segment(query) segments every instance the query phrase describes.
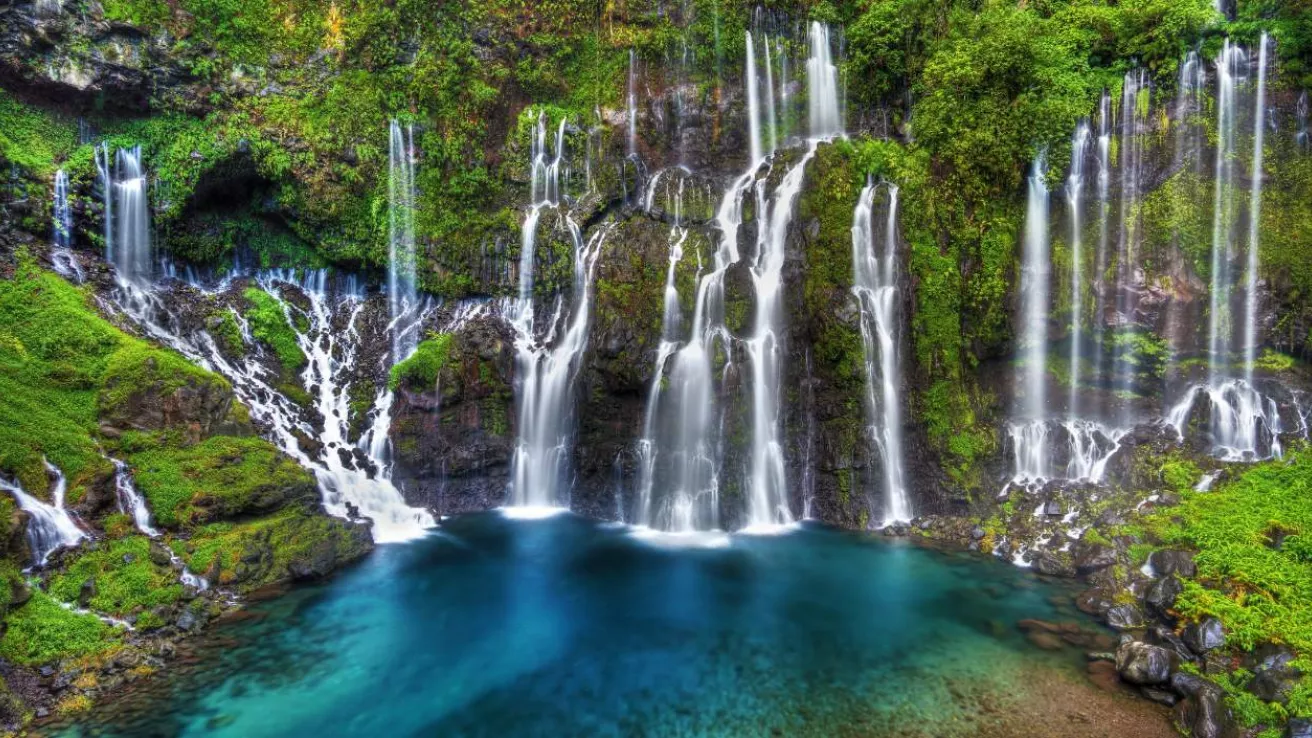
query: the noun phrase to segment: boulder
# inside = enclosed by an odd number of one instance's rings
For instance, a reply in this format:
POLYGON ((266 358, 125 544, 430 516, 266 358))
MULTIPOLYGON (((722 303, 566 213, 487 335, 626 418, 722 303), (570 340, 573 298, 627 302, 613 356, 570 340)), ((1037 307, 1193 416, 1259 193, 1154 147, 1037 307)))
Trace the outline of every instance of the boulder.
POLYGON ((1290 719, 1285 732, 1285 738, 1312 738, 1312 718, 1295 717, 1290 719))
POLYGON ((1131 641, 1121 645, 1116 652, 1116 664, 1117 670, 1123 680, 1130 683, 1140 685, 1155 685, 1164 684, 1169 681, 1176 658, 1169 650, 1137 641, 1131 641))
POLYGON ((1145 626, 1145 619, 1138 607, 1130 604, 1113 605, 1106 611, 1105 616, 1108 625, 1119 630, 1127 630, 1141 628, 1145 626))
POLYGON ((1302 675, 1301 671, 1286 663, 1257 672, 1247 687, 1248 691, 1264 701, 1282 704, 1287 704, 1302 675))
POLYGON ((1078 574, 1076 567, 1072 565, 1068 554, 1044 550, 1037 553, 1032 562, 1033 568, 1037 571, 1048 576, 1067 577, 1074 577, 1078 574))
POLYGON ((1192 650, 1198 653, 1203 653, 1220 647, 1225 644, 1225 635, 1223 625, 1218 619, 1210 617, 1199 622, 1187 626, 1182 634, 1184 642, 1192 650))
POLYGON ((1174 574, 1178 576, 1187 578, 1195 576, 1197 572, 1193 554, 1189 552, 1180 550, 1160 550, 1152 553, 1149 558, 1149 563, 1157 576, 1161 577, 1174 574))
POLYGON ((1180 702, 1175 709, 1176 722, 1191 738, 1232 738, 1237 735, 1236 725, 1230 712, 1224 705, 1224 693, 1214 685, 1209 684, 1209 688, 1200 689, 1195 695, 1180 702))
POLYGON ((84 581, 79 589, 78 600, 78 604, 84 608, 89 607, 91 600, 96 597, 98 593, 98 589, 94 577, 84 581))
POLYGON ((1172 573, 1155 582, 1149 589, 1145 596, 1145 603, 1150 612, 1164 620, 1173 621, 1174 619, 1170 612, 1174 605, 1176 600, 1183 590, 1183 583, 1172 573))
POLYGON ((1169 628, 1161 625, 1155 625, 1149 631, 1145 640, 1151 644, 1164 648, 1172 652, 1182 661, 1193 661, 1194 653, 1178 635, 1169 628))
POLYGON ((1116 563, 1116 552, 1112 547, 1097 543, 1082 540, 1075 543, 1072 548, 1072 563, 1079 574, 1086 575, 1092 572, 1112 566, 1116 563))

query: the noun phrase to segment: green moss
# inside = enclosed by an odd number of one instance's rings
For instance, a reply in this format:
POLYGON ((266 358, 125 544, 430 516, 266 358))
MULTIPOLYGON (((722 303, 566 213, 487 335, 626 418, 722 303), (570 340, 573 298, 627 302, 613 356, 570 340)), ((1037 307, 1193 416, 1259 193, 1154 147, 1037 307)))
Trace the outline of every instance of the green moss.
POLYGON ((290 322, 283 302, 279 299, 261 289, 252 287, 246 289, 243 294, 248 306, 246 313, 252 336, 272 349, 282 365, 285 373, 289 375, 303 367, 307 360, 297 341, 297 335, 290 322))
POLYGON ((48 586, 49 593, 57 599, 68 602, 78 602, 83 583, 93 580, 96 592, 87 605, 96 612, 112 614, 120 617, 158 606, 171 604, 179 600, 183 592, 176 574, 169 568, 155 565, 149 558, 150 540, 141 534, 101 543, 92 547, 85 547, 65 569, 51 579, 48 586))
POLYGON ((210 321, 211 325, 210 330, 222 352, 229 357, 240 357, 244 355, 245 349, 242 333, 234 315, 231 311, 224 310, 218 312, 211 316, 210 321))
POLYGON ((102 381, 103 388, 98 397, 100 415, 110 418, 127 418, 133 416, 135 406, 142 398, 167 396, 185 387, 196 389, 205 388, 212 392, 230 392, 230 386, 225 378, 199 367, 173 352, 162 350, 139 340, 126 341, 108 357, 102 381))
POLYGON ((436 385, 440 373, 449 360, 454 335, 449 333, 437 333, 419 343, 414 354, 404 361, 393 366, 389 376, 389 389, 395 389, 403 382, 412 387, 428 389, 436 385))
POLYGON ((194 445, 185 445, 170 437, 158 434, 127 433, 121 441, 122 452, 132 468, 139 491, 145 496, 159 525, 172 528, 190 526, 220 518, 269 511, 293 501, 315 499, 314 480, 307 471, 262 439, 255 437, 214 436, 194 445))
POLYGON ((1192 461, 1185 459, 1167 461, 1161 468, 1161 479, 1169 488, 1179 492, 1191 491, 1201 477, 1201 471, 1192 461))
POLYGON ((64 117, 22 103, 6 91, 0 89, 0 159, 23 168, 42 179, 53 175, 57 162, 69 154, 77 145, 77 128, 75 122, 64 117))
POLYGON ((6 619, 6 631, 0 641, 0 656, 20 665, 37 665, 68 658, 88 658, 105 654, 118 646, 119 640, 114 630, 92 615, 78 614, 65 609, 44 592, 35 589, 30 600, 6 619))
POLYGON ((292 507, 270 516, 240 523, 216 523, 199 528, 188 541, 174 541, 174 549, 194 572, 215 572, 221 584, 247 591, 270 584, 323 574, 363 555, 371 548, 368 536, 359 527, 339 519, 317 515, 292 507))

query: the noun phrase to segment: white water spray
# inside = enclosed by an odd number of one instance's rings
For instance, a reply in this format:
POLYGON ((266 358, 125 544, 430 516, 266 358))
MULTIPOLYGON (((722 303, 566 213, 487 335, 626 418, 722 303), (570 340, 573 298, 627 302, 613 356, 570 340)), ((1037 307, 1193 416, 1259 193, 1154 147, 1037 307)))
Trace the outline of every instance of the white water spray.
POLYGON ((392 344, 391 360, 394 364, 404 360, 413 352, 418 341, 418 324, 415 319, 419 310, 416 283, 416 266, 415 210, 417 203, 415 185, 413 131, 411 126, 402 127, 396 120, 392 120, 389 127, 388 222, 389 226, 388 295, 392 344))

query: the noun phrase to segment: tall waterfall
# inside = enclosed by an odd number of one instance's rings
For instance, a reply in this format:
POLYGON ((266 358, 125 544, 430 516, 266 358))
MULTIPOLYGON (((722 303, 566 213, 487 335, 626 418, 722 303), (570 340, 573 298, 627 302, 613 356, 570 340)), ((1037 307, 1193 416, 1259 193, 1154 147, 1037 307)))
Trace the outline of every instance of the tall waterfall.
POLYGON ((899 188, 888 184, 887 212, 882 237, 877 239, 873 221, 874 201, 878 186, 870 182, 862 191, 854 212, 852 231, 853 253, 853 293, 860 307, 866 378, 866 407, 869 421, 868 432, 881 456, 885 497, 884 524, 910 521, 911 511, 904 479, 901 412, 899 395, 900 365, 898 354, 899 304, 896 221, 899 188))
POLYGON ((1296 143, 1300 149, 1307 149, 1309 145, 1309 101, 1307 91, 1303 91, 1299 96, 1296 105, 1296 143))
POLYGON ((543 210, 562 205, 561 186, 566 122, 562 119, 557 130, 554 158, 548 160, 545 113, 539 115, 532 146, 531 192, 533 199, 523 225, 520 277, 520 292, 511 322, 515 331, 519 385, 516 397, 518 405, 518 435, 512 471, 511 503, 520 507, 549 507, 567 504, 570 484, 570 460, 574 422, 572 385, 586 346, 596 261, 612 226, 603 226, 585 241, 577 224, 567 212, 561 216, 573 243, 574 280, 571 298, 558 297, 545 336, 539 337, 536 329, 533 273, 537 226, 543 210))
POLYGON ((630 48, 629 55, 628 82, 626 99, 627 151, 629 158, 638 156, 637 145, 637 86, 636 51, 630 48))
POLYGON ((397 363, 408 357, 418 343, 418 326, 415 318, 419 309, 416 286, 416 259, 415 208, 417 204, 414 171, 413 126, 402 127, 396 120, 391 120, 389 129, 388 223, 389 227, 388 296, 392 342, 392 362, 397 363))
POLYGON ((47 461, 45 465, 47 472, 53 479, 51 490, 53 504, 47 504, 26 493, 20 486, 0 479, 0 489, 13 495, 21 509, 28 514, 29 520, 25 533, 35 566, 43 566, 52 552, 61 547, 73 546, 86 537, 85 533, 78 527, 64 507, 66 480, 62 472, 47 461))
POLYGON ((1068 413, 1070 420, 1079 418, 1079 389, 1082 378, 1082 357, 1084 310, 1083 305, 1083 291, 1085 287, 1082 218, 1085 161, 1090 137, 1090 128, 1085 122, 1077 126, 1072 142, 1070 169, 1066 184, 1066 196, 1071 222, 1071 255, 1072 265, 1070 285, 1071 319, 1068 413))
POLYGON ((152 254, 147 179, 139 146, 128 149, 119 148, 112 162, 108 145, 103 143, 96 151, 96 162, 104 198, 105 242, 106 260, 115 266, 120 283, 139 287, 149 282, 152 271, 152 254))
POLYGON ((1034 160, 1027 182, 1027 201, 1021 271, 1021 323, 1019 339, 1022 369, 1017 376, 1016 396, 1018 400, 1017 417, 1011 428, 1016 464, 1015 472, 1018 480, 1046 479, 1051 476, 1046 405, 1050 253, 1048 230, 1049 192, 1046 180, 1046 155, 1041 151, 1034 160))
POLYGON ((1256 74, 1251 73, 1252 60, 1245 50, 1226 39, 1217 61, 1217 141, 1216 146, 1207 383, 1189 388, 1182 399, 1166 413, 1166 423, 1174 427, 1182 439, 1195 401, 1205 395, 1210 403, 1210 421, 1214 455, 1226 460, 1256 460, 1280 455, 1281 417, 1275 400, 1263 396, 1252 381, 1258 343, 1257 328, 1261 201, 1266 104, 1265 99, 1269 38, 1263 33, 1256 61, 1256 74), (1241 121, 1241 91, 1250 87, 1253 109, 1251 120, 1252 152, 1248 209, 1242 214, 1237 167, 1241 121), (1235 292, 1241 276, 1244 295, 1242 337, 1235 320, 1235 292), (1241 214, 1247 218, 1248 229, 1242 269, 1236 259, 1241 243, 1238 230, 1241 214), (1235 373, 1236 339, 1241 340, 1239 373, 1235 373))
POLYGON ((748 110, 748 121, 749 153, 750 159, 753 164, 760 162, 763 157, 760 108, 760 85, 757 69, 756 57, 752 35, 750 31, 745 33, 746 54, 745 65, 746 71, 744 84, 746 91, 748 110))
POLYGON ((1259 44, 1259 55, 1254 105, 1253 148, 1249 180, 1250 186, 1250 202, 1248 214, 1249 227, 1247 248, 1248 252, 1245 288, 1245 317, 1243 359, 1244 379, 1251 387, 1257 350, 1258 277, 1259 265, 1261 213, 1261 202, 1263 182, 1264 140, 1266 124, 1266 88, 1269 36, 1263 32, 1259 44))
POLYGON ((1105 90, 1101 97, 1098 110, 1098 135, 1096 143, 1097 184, 1098 240, 1094 271, 1093 352, 1091 366, 1096 375, 1090 379, 1101 383, 1106 340, 1106 287, 1105 280, 1109 261, 1110 222, 1111 202, 1110 198, 1111 170, 1111 145, 1112 133, 1110 95, 1105 90))
POLYGON ((827 25, 817 22, 811 22, 809 31, 810 53, 807 63, 810 132, 811 138, 829 138, 843 135, 844 128, 841 116, 837 67, 834 63, 830 44, 830 33, 827 25))
POLYGON ((68 197, 69 181, 65 169, 59 169, 54 177, 52 208, 52 245, 51 260, 55 269, 61 276, 79 283, 83 282, 84 276, 76 257, 71 253, 72 235, 72 213, 68 197))
MULTIPOLYGON (((1121 120, 1119 144, 1120 162, 1120 206, 1118 222, 1116 286, 1116 322, 1122 336, 1137 328, 1137 314, 1141 277, 1138 265, 1138 254, 1141 237, 1140 220, 1140 202, 1142 197, 1143 155, 1148 116, 1148 76, 1146 70, 1134 69, 1126 73, 1123 83, 1120 112, 1121 120)), ((1114 384, 1121 392, 1135 391, 1135 369, 1137 362, 1133 341, 1121 341, 1117 348, 1114 384)), ((1121 414, 1123 421, 1131 421, 1130 406, 1126 404, 1121 414)))
MULTIPOLYGON (((675 279, 678 267, 683 258, 689 230, 682 225, 682 208, 686 178, 681 177, 674 198, 674 216, 668 240, 670 250, 663 293, 663 312, 661 337, 644 419, 643 435, 638 444, 639 476, 637 511, 638 522, 649 527, 683 532, 697 529, 699 517, 714 521, 714 515, 699 515, 698 502, 694 479, 680 480, 681 484, 668 491, 664 499, 658 502, 653 495, 656 478, 657 455, 662 447, 658 443, 659 402, 666 363, 679 347, 679 333, 682 326, 681 306, 675 279)), ((674 451, 678 443, 670 437, 670 450, 674 451)), ((675 463, 686 467, 688 460, 680 458, 675 463)))

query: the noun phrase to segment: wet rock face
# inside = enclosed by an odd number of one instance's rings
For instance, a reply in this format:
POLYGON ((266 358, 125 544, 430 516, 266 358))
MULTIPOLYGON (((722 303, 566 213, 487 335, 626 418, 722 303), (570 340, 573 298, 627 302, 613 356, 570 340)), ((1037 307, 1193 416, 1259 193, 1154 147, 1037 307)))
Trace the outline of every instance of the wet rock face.
POLYGON ((103 107, 122 113, 140 113, 151 109, 154 99, 168 99, 198 113, 204 106, 203 96, 188 86, 195 81, 187 70, 187 56, 204 50, 181 51, 167 32, 150 36, 133 27, 106 21, 98 15, 99 4, 88 14, 46 10, 36 3, 16 5, 0 16, 0 75, 10 84, 66 105, 88 109, 103 107))
POLYGON ((501 505, 508 483, 514 440, 512 381, 514 366, 513 338, 508 326, 499 318, 485 317, 473 320, 453 333, 449 353, 434 386, 420 387, 404 382, 397 388, 393 414, 392 436, 395 458, 393 481, 411 505, 426 507, 441 515, 488 509, 501 505))

